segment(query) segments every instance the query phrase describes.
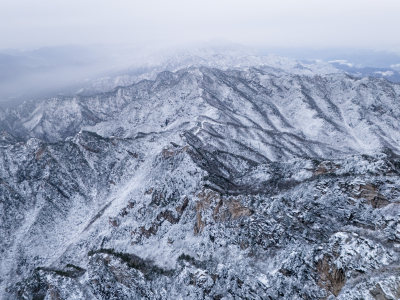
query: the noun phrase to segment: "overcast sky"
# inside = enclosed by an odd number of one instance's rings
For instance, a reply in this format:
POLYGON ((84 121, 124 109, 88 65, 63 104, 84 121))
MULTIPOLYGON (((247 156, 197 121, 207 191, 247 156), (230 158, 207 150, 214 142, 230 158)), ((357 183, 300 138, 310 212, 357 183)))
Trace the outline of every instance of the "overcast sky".
POLYGON ((400 51, 400 0, 214 0, 82 0, 0 0, 0 48, 30 48, 74 44, 84 45, 97 44, 134 44, 157 43, 182 44, 190 42, 219 41, 274 47, 350 47, 400 51))

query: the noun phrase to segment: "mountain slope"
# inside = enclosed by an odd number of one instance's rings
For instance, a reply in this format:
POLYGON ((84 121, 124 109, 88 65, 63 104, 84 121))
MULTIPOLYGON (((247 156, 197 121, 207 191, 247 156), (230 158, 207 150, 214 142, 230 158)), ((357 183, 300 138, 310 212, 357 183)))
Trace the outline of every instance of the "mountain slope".
POLYGON ((342 74, 299 74, 261 65, 224 70, 206 67, 190 67, 174 72, 162 72, 153 80, 146 80, 99 95, 49 99, 3 112, 0 117, 3 136, 1 147, 0 191, 3 211, 0 227, 2 237, 1 285, 5 299, 21 298, 100 299, 232 299, 321 299, 331 297, 342 299, 400 297, 399 254, 400 231, 399 186, 400 159, 399 150, 400 86, 380 79, 355 78, 342 74))

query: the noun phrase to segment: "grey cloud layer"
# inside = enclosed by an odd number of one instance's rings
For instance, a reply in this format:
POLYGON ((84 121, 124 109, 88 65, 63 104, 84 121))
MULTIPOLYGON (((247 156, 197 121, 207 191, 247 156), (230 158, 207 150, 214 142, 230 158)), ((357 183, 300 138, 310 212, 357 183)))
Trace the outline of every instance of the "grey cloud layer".
POLYGON ((337 46, 366 47, 390 50, 399 49, 400 39, 396 33, 396 28, 400 28, 400 2, 395 0, 374 1, 370 0, 334 1, 307 0, 301 1, 288 0, 272 1, 251 0, 211 1, 172 0, 168 1, 88 0, 81 1, 75 0, 43 0, 39 1, 21 0, 3 0, 0 4, 0 48, 16 48, 49 46, 67 44, 112 43, 143 43, 147 42, 166 43, 175 43, 196 42, 219 39, 242 43, 273 46, 303 46, 328 47, 337 46))

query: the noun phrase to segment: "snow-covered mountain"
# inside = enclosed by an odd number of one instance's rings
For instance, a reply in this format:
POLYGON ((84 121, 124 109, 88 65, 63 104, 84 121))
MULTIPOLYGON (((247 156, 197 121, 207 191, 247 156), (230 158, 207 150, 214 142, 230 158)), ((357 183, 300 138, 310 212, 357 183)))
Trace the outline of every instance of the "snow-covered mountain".
POLYGON ((231 69, 241 69, 247 67, 258 67, 262 65, 285 70, 288 72, 298 74, 323 74, 340 72, 338 68, 334 67, 332 63, 312 60, 307 62, 300 63, 296 60, 272 54, 266 55, 260 55, 260 51, 256 51, 245 48, 237 47, 230 45, 223 47, 202 47, 183 50, 173 49, 152 52, 138 56, 129 68, 119 70, 106 76, 95 78, 86 82, 84 86, 76 92, 79 95, 90 95, 111 90, 117 87, 130 85, 144 79, 154 80, 159 73, 165 71, 169 71, 174 72, 184 68, 193 67, 207 67, 216 68, 224 70, 231 69))
POLYGON ((305 64, 275 57, 249 57, 235 61, 234 57, 196 58, 191 57, 184 65, 177 64, 144 80, 103 93, 70 97, 59 97, 27 103, 0 111, 0 176, 1 234, 0 287, 4 299, 334 299, 396 299, 400 297, 400 155, 400 85, 381 79, 351 77, 324 63, 305 64))

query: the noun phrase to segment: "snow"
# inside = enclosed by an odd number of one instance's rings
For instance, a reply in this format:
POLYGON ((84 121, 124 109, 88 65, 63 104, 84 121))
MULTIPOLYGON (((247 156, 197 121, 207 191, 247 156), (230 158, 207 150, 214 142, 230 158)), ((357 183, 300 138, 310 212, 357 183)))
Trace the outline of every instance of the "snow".
MULTIPOLYGON (((6 145, 0 150, 0 185, 5 221, 12 225, 2 227, 5 258, 1 263, 2 290, 20 281, 26 291, 32 291, 26 283, 35 267, 44 267, 63 271, 69 262, 87 270, 78 280, 41 270, 41 280, 71 297, 84 297, 86 291, 102 293, 94 285, 95 280, 118 280, 100 287, 123 298, 137 293, 137 286, 154 298, 166 298, 169 292, 177 298, 202 298, 208 290, 210 297, 229 292, 235 297, 251 298, 254 290, 260 298, 276 298, 281 290, 288 299, 296 299, 300 292, 312 299, 331 292, 321 288, 316 264, 324 257, 329 257, 330 267, 343 268, 347 280, 339 297, 356 300, 379 284, 388 296, 399 277, 392 272, 398 261, 397 245, 389 240, 399 235, 398 179, 395 158, 381 152, 383 146, 399 153, 400 139, 399 126, 400 110, 398 101, 400 88, 383 80, 349 78, 323 62, 302 64, 284 57, 228 54, 224 56, 190 55, 160 63, 146 75, 154 79, 95 95, 48 99, 37 103, 30 109, 24 106, 18 112, 21 116, 11 127, 27 130, 19 132, 27 142, 6 145), (162 270, 174 270, 174 275, 154 275, 156 279, 147 279, 144 271, 129 267, 124 259, 111 253, 88 254, 102 249, 137 256, 139 261, 162 270), (368 184, 376 187, 384 207, 373 207, 372 202, 354 192, 357 186, 368 184), (156 71, 167 64, 169 70, 182 69, 157 75, 156 71), (45 150, 40 156, 36 153, 45 146, 45 150), (183 253, 187 260, 178 261, 183 253)), ((103 86, 117 84, 123 79, 107 78, 103 86)))

